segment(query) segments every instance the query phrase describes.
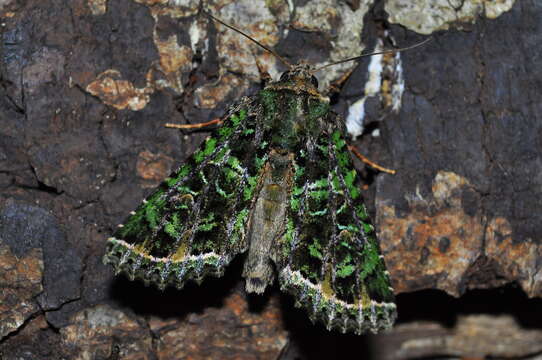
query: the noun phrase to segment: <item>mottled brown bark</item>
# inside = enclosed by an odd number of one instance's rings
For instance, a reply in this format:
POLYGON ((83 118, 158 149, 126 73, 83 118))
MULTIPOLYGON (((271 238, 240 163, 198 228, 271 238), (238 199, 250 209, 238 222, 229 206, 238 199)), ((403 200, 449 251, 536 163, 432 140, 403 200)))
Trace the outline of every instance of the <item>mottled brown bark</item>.
MULTIPOLYGON (((137 0, 0 0, 2 42, 0 108, 0 359, 295 359, 328 359, 355 352, 359 358, 406 359, 424 356, 528 358, 540 353, 540 310, 542 290, 542 153, 541 84, 542 8, 538 0, 518 0, 511 10, 492 20, 482 17, 434 34, 434 42, 401 56, 406 85, 399 112, 391 112, 383 80, 382 97, 366 100, 365 134, 354 143, 369 158, 398 171, 394 176, 362 169, 369 187, 364 192, 378 229, 381 246, 398 296, 399 326, 388 335, 365 337, 337 335, 312 324, 274 287, 264 298, 248 296, 242 290, 240 261, 232 265, 225 277, 179 291, 162 292, 116 277, 101 261, 107 236, 129 211, 200 143, 206 133, 187 134, 163 127, 166 122, 197 123, 220 117, 229 102, 258 90, 264 71, 274 76, 284 69, 268 54, 196 14, 198 0, 175 7, 165 1, 137 0), (381 136, 370 136, 377 127, 381 136)), ((320 63, 351 55, 361 49, 360 40, 369 47, 388 32, 401 47, 418 42, 422 37, 402 26, 390 24, 382 2, 351 1, 319 2, 294 1, 295 14, 285 2, 244 2, 239 5, 216 0, 209 10, 241 27, 291 61, 305 60, 320 63)), ((348 107, 363 95, 370 58, 320 75, 321 88, 353 70, 333 101, 336 111, 346 115, 348 107)))

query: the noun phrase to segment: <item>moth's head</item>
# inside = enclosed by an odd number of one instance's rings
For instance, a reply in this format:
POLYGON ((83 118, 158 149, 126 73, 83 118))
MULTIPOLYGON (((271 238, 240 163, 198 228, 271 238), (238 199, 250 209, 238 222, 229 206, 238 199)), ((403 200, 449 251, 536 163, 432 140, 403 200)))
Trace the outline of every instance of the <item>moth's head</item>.
POLYGON ((292 65, 291 68, 283 73, 280 78, 279 83, 288 83, 296 86, 302 88, 310 88, 314 90, 318 90, 318 82, 317 78, 313 75, 314 71, 313 66, 303 62, 296 65, 292 65))

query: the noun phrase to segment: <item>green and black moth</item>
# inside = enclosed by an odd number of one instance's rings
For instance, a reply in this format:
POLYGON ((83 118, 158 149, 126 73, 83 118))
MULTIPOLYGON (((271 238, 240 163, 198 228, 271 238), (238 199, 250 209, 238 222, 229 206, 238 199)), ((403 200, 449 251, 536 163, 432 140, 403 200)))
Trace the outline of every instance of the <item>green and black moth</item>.
POLYGON ((392 327, 396 316, 394 295, 373 227, 362 198, 355 169, 345 139, 346 133, 343 119, 330 110, 329 99, 319 92, 313 68, 304 63, 290 66, 278 81, 269 84, 254 96, 245 97, 229 108, 220 125, 193 155, 138 207, 108 241, 105 261, 130 278, 157 285, 161 290, 170 285, 180 289, 190 279, 199 283, 207 276, 222 277, 226 267, 235 256, 246 253, 243 275, 247 292, 261 293, 278 278, 280 289, 293 295, 297 306, 304 307, 312 321, 321 321, 329 329, 360 334, 369 331, 375 332, 392 327))

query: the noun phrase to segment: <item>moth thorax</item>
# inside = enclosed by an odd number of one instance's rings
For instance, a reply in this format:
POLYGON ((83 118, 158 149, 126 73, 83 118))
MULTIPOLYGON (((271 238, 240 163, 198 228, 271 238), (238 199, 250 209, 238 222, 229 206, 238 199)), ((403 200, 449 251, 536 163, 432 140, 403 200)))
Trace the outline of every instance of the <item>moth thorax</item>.
POLYGON ((280 80, 281 82, 290 81, 306 83, 311 83, 317 90, 318 86, 318 82, 317 78, 313 74, 312 69, 310 65, 301 63, 292 67, 291 69, 287 71, 282 74, 280 80))

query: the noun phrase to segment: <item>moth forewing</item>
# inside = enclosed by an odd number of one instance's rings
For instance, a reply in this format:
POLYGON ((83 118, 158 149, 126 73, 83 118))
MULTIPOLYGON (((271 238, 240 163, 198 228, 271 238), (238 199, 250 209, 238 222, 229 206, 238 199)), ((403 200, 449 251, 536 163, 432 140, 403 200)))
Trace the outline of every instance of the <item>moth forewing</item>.
POLYGON ((379 250, 374 231, 360 193, 357 174, 347 147, 344 121, 329 109, 329 100, 318 91, 312 68, 304 63, 291 67, 279 80, 268 85, 254 96, 245 98, 230 108, 222 123, 190 158, 145 200, 109 240, 104 261, 112 264, 117 271, 156 285, 162 289, 169 285, 181 288, 188 278, 200 282, 206 276, 222 276, 225 267, 235 256, 248 250, 243 271, 248 292, 262 293, 273 281, 277 270, 281 289, 292 294, 296 300, 296 305, 304 307, 312 320, 323 322, 328 329, 357 333, 374 332, 391 327, 397 316, 389 277, 379 250))

